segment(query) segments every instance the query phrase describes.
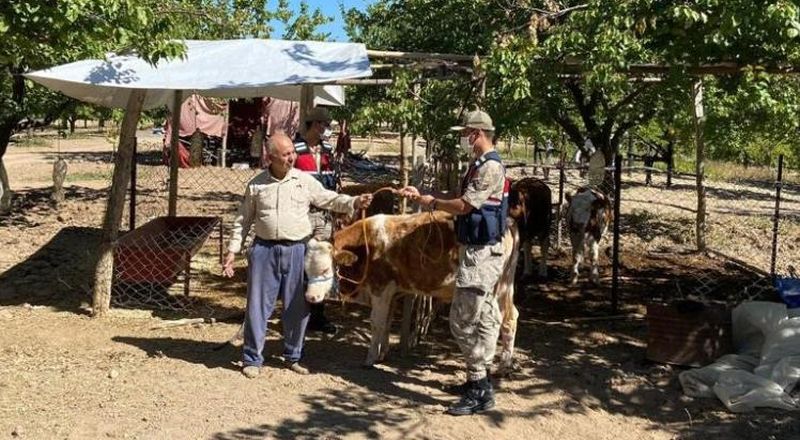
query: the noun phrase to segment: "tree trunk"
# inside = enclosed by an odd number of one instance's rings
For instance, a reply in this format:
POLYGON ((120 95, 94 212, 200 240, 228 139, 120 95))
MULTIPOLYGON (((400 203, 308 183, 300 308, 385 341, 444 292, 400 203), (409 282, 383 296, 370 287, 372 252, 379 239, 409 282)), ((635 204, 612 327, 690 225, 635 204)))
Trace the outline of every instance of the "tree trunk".
POLYGON ((74 134, 76 127, 76 118, 74 117, 69 117, 68 120, 69 126, 69 130, 70 134, 74 134))
MULTIPOLYGON (((3 161, 3 157, 7 151, 11 136, 22 117, 22 113, 18 112, 9 112, 4 119, 0 120, 0 214, 9 211, 11 207, 11 199, 12 195, 8 177, 3 161)), ((12 78, 12 100, 17 104, 17 108, 22 108, 25 96, 25 82, 22 74, 24 69, 10 65, 7 70, 12 78)))
POLYGON ((10 188, 9 180, 8 177, 2 156, 0 156, 0 214, 10 211, 11 207, 11 198, 12 194, 10 188))
POLYGON ((113 273, 113 253, 121 222, 127 188, 130 178, 130 173, 136 130, 146 92, 145 90, 133 89, 130 94, 120 133, 118 152, 116 156, 111 188, 104 218, 103 227, 98 254, 98 260, 95 272, 93 298, 93 316, 98 317, 104 316, 109 311, 110 307, 113 273))

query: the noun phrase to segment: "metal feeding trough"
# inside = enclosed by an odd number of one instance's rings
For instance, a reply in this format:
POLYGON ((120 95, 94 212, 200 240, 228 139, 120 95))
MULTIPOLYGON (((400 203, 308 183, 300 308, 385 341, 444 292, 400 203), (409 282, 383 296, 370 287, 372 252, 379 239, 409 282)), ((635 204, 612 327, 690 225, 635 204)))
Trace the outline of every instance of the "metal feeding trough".
POLYGON ((681 301, 668 304, 653 303, 647 304, 648 341, 646 358, 653 361, 693 367, 705 366, 725 354, 732 352, 731 308, 720 304, 707 304, 694 301, 681 301))
MULTIPOLYGON (((118 242, 114 255, 115 275, 115 282, 134 284, 141 283, 171 285, 177 281, 178 275, 184 271, 184 293, 188 296, 189 290, 191 258, 200 248, 217 226, 221 227, 221 220, 217 217, 158 217, 123 236, 118 242)), ((220 229, 220 259, 222 256, 222 233, 220 229)))

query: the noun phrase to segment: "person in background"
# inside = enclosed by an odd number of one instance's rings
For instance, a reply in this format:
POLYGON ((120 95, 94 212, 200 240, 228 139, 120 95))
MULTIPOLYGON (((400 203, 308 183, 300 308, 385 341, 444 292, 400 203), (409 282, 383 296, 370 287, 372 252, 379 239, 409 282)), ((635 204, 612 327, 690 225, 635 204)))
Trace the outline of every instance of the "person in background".
MULTIPOLYGON (((294 145, 297 156, 295 167, 318 180, 325 189, 332 191, 336 190, 336 181, 333 168, 333 149, 328 141, 332 133, 330 116, 326 108, 314 107, 306 116, 304 121, 305 129, 303 134, 299 131, 294 140, 294 145)), ((309 213, 314 238, 321 241, 331 241, 333 228, 331 218, 328 212, 314 208, 310 208, 309 213)), ((311 309, 311 315, 308 327, 309 331, 320 331, 327 334, 335 334, 337 330, 336 326, 327 319, 324 310, 324 303, 310 305, 311 309)))

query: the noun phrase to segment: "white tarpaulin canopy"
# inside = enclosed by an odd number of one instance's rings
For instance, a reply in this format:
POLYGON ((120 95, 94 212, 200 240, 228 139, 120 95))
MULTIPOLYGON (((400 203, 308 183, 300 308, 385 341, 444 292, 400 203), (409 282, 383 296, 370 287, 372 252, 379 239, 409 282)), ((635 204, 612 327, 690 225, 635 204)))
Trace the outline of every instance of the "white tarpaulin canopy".
MULTIPOLYGON (((132 89, 147 89, 143 108, 148 109, 171 104, 175 89, 210 97, 245 98, 268 96, 299 102, 301 84, 321 84, 343 79, 368 77, 372 74, 366 48, 363 44, 252 39, 238 40, 205 41, 193 40, 185 41, 187 48, 184 59, 162 60, 154 66, 135 56, 110 55, 106 60, 84 60, 26 74, 28 78, 47 87, 79 100, 107 107, 125 108, 132 89)), ((342 86, 328 85, 314 86, 315 105, 344 105, 344 92, 342 86)))

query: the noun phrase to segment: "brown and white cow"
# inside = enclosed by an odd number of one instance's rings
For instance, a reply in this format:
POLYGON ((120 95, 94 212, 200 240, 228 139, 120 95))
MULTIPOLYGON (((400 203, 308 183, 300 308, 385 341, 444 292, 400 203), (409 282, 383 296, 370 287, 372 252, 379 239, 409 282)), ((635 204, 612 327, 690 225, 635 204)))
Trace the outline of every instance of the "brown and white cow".
POLYGON ((590 279, 592 283, 599 283, 599 277, 598 260, 600 243, 613 219, 613 213, 609 199, 603 193, 587 187, 583 187, 578 189, 574 195, 567 195, 567 204, 566 215, 572 248, 573 275, 571 283, 576 284, 578 279, 580 265, 582 264, 586 247, 590 248, 591 256, 590 279))
POLYGON ((542 180, 530 177, 518 180, 512 184, 509 196, 509 216, 515 219, 518 226, 523 256, 523 276, 528 276, 533 273, 532 248, 534 240, 540 245, 540 256, 538 273, 540 277, 547 277, 547 257, 549 249, 552 212, 551 190, 542 180))
MULTIPOLYGON (((371 365, 384 359, 388 350, 390 319, 395 296, 399 293, 428 295, 447 301, 452 300, 458 258, 459 246, 455 239, 452 215, 440 211, 405 215, 377 215, 357 222, 335 233, 334 244, 312 241, 308 245, 306 271, 309 276, 323 279, 333 272, 334 262, 341 276, 340 291, 343 295, 354 294, 353 301, 371 306, 372 337, 365 364, 371 365)), ((514 220, 510 220, 504 238, 504 269, 495 291, 503 317, 500 338, 501 347, 500 364, 501 371, 509 369, 512 361, 518 313, 513 301, 515 273, 519 248, 519 237, 514 220)), ((306 298, 315 302, 324 300, 325 291, 308 289, 306 298)))

